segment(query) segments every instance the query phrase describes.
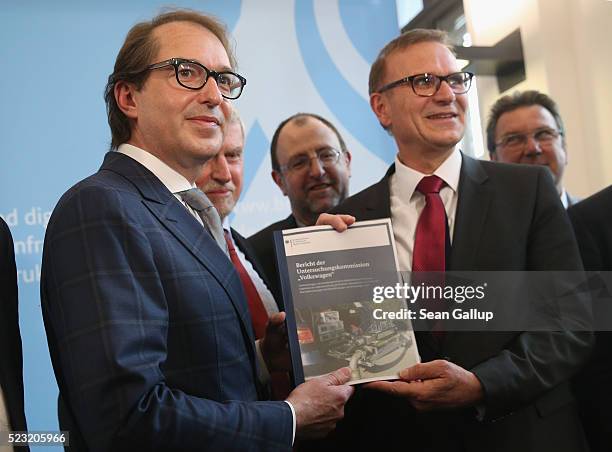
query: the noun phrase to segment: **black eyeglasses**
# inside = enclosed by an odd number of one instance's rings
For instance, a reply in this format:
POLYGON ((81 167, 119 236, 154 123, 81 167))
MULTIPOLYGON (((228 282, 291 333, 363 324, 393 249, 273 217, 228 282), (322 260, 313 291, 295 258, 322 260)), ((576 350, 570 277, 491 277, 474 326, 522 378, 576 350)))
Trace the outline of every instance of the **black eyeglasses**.
POLYGON ((436 94, 441 85, 442 81, 446 82, 455 94, 465 94, 470 88, 474 74, 470 72, 457 72, 444 76, 440 76, 428 73, 412 75, 390 83, 379 89, 378 94, 398 86, 405 84, 409 84, 416 95, 424 97, 430 97, 436 94))
POLYGON ((169 66, 174 66, 176 79, 180 86, 193 90, 199 90, 204 86, 210 77, 215 80, 222 96, 227 99, 237 99, 241 94, 246 83, 246 79, 240 75, 230 71, 224 71, 218 72, 209 69, 197 61, 178 58, 172 58, 161 62, 149 65, 142 72, 150 70, 162 68, 169 66))

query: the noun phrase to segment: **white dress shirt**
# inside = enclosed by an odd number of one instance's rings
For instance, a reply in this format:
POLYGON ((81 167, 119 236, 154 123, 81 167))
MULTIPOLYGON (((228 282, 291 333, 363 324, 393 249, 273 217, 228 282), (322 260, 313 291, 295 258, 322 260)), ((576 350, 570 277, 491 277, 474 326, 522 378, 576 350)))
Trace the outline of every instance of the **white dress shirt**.
MULTIPOLYGON (((415 189, 422 178, 430 175, 421 173, 403 164, 396 155, 395 162, 395 172, 390 178, 390 200, 391 216, 398 255, 400 271, 411 271, 412 256, 417 224, 420 215, 425 205, 425 196, 415 189)), ((453 235, 458 196, 457 192, 459 181, 462 158, 460 151, 456 148, 445 161, 432 173, 440 178, 447 184, 441 189, 440 194, 446 212, 451 243, 453 235)))
POLYGON ((562 203, 564 208, 567 209, 569 206, 569 201, 567 193, 565 189, 563 187, 560 197, 562 203))

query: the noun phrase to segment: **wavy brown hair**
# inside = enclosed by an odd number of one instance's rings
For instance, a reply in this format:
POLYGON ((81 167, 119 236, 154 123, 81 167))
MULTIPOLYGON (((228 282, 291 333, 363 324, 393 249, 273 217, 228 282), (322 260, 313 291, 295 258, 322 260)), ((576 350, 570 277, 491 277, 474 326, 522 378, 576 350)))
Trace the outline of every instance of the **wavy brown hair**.
POLYGON ((159 42, 152 34, 157 27, 172 22, 188 22, 200 25, 210 31, 220 40, 228 55, 232 69, 237 65, 225 25, 212 16, 202 14, 196 11, 184 9, 165 11, 149 21, 140 22, 132 27, 128 33, 116 59, 113 72, 108 78, 104 93, 109 126, 111 130, 111 149, 116 149, 119 145, 128 141, 131 136, 131 126, 129 121, 117 104, 114 92, 115 84, 119 81, 133 83, 137 89, 141 89, 150 73, 145 70, 147 66, 154 63, 152 59, 159 51, 159 42))

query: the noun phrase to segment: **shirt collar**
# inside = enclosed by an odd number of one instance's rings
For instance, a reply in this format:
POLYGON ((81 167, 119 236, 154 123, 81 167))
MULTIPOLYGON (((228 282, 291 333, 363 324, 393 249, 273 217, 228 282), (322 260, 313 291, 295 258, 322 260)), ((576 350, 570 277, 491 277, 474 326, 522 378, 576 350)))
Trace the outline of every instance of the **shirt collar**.
POLYGON ((565 209, 567 209, 569 205, 569 201, 567 193, 565 189, 563 187, 562 192, 560 197, 561 199, 561 201, 565 209))
MULTIPOLYGON (((429 175, 415 170, 403 164, 399 159, 399 153, 395 158, 396 175, 398 183, 397 186, 405 199, 410 199, 414 193, 418 184, 422 178, 429 175)), ((456 148, 439 167, 435 170, 433 174, 441 178, 446 184, 450 188, 456 193, 458 186, 462 161, 462 156, 459 150, 456 148)))
POLYGON ((195 187, 195 184, 192 184, 183 176, 157 157, 145 150, 130 144, 124 143, 119 146, 116 152, 123 154, 137 161, 154 174, 166 187, 172 194, 182 191, 188 190, 195 187))

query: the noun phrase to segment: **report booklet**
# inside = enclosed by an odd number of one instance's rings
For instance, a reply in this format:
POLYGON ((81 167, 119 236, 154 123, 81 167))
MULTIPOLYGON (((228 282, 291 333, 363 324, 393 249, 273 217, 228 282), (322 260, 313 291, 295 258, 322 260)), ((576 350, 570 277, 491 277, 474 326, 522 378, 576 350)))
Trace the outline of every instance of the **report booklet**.
POLYGON ((382 288, 396 285, 400 280, 394 238, 390 218, 371 221, 357 222, 341 234, 329 226, 318 226, 279 231, 275 232, 276 254, 286 314, 294 384, 299 384, 308 379, 348 366, 352 371, 351 384, 397 379, 399 371, 420 361, 412 326, 409 319, 396 319, 393 314, 405 308, 405 300, 400 298, 379 300, 373 295, 382 288))

